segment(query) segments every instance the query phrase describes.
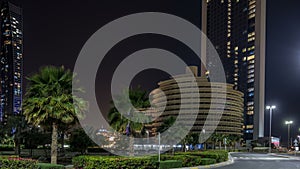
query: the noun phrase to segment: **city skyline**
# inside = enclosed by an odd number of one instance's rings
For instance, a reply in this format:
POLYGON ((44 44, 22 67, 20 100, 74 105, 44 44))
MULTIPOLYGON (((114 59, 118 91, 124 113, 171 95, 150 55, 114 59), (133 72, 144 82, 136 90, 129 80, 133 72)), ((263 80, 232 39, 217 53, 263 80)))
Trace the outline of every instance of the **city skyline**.
MULTIPOLYGON (((82 5, 79 1, 69 2, 62 2, 59 7, 53 2, 49 2, 48 5, 43 5, 39 2, 29 1, 23 4, 24 10, 25 28, 25 36, 28 40, 25 44, 25 54, 29 56, 25 60, 25 75, 36 72, 40 66, 51 64, 58 65, 65 65, 69 68, 73 68, 77 55, 84 43, 93 32, 110 21, 119 17, 132 13, 148 11, 159 11, 174 14, 189 20, 200 28, 200 15, 201 7, 200 2, 164 2, 141 3, 137 2, 127 3, 129 2, 120 2, 118 7, 113 3, 100 3, 92 2, 82 5), (86 24, 80 26, 79 20, 83 21, 85 17, 91 17, 91 19, 85 20, 86 24), (59 11, 52 14, 52 10, 59 11), (38 43, 43 40, 44 43, 38 43)), ((296 45, 288 40, 297 42, 294 36, 288 36, 282 37, 276 27, 278 25, 283 25, 277 22, 289 22, 282 16, 297 17, 297 11, 291 1, 287 5, 292 8, 288 11, 283 11, 279 14, 276 9, 280 9, 280 5, 274 2, 273 6, 268 0, 267 31, 267 79, 266 104, 276 104, 278 108, 274 113, 274 117, 275 121, 282 121, 282 125, 274 126, 273 131, 273 135, 287 137, 280 133, 287 132, 282 118, 293 119, 297 125, 297 107, 288 105, 296 105, 295 101, 297 97, 296 92, 292 92, 288 87, 286 93, 280 90, 280 86, 292 86, 297 91, 297 87, 290 83, 299 81, 295 73, 293 73, 297 67, 295 60, 291 61, 285 60, 282 61, 282 57, 278 57, 279 53, 283 56, 287 55, 287 50, 278 51, 281 44, 278 39, 288 39, 286 44, 281 45, 289 48, 296 45), (286 73, 285 69, 281 71, 273 67, 282 67, 281 63, 288 63, 290 66, 286 70, 292 73, 286 73), (287 102, 287 97, 292 97, 291 101, 287 102), (289 75, 286 81, 282 79, 289 75), (294 11, 293 15, 287 14, 294 11), (274 16, 279 16, 275 19, 274 20, 274 16), (275 60, 278 62, 271 62, 275 60)), ((117 52, 112 52, 110 56, 114 55, 118 58, 112 61, 116 62, 121 59, 120 55, 125 55, 131 52, 125 52, 126 45, 122 44, 117 52)), ((158 44, 166 48, 172 48, 179 45, 173 42, 168 45, 158 44)), ((139 44, 135 48, 149 47, 154 44, 147 43, 143 45, 139 44)), ((103 89, 99 89, 98 94, 103 93, 108 94, 103 89)), ((145 87, 149 88, 153 88, 156 82, 145 87)), ((137 79, 137 82, 143 83, 143 79, 137 79)), ((152 41, 159 40, 162 38, 152 38, 152 41)), ((135 44, 133 39, 128 46, 135 44)), ((268 112, 266 111, 265 119, 268 119, 268 112)), ((290 29, 296 31, 292 25, 290 29)), ((290 25, 296 24, 291 21, 290 25)), ((160 75, 162 80, 165 76, 160 75)), ((293 31, 282 31, 288 33, 293 31)), ((265 131, 269 131, 267 126, 265 131)), ((139 38, 145 41, 145 38, 139 38)), ((111 71, 108 71, 108 77, 111 71)), ((298 3, 296 0, 292 2, 298 3)), ((110 97, 106 97, 105 100, 110 97)), ((109 104, 104 102, 103 104, 109 104)))

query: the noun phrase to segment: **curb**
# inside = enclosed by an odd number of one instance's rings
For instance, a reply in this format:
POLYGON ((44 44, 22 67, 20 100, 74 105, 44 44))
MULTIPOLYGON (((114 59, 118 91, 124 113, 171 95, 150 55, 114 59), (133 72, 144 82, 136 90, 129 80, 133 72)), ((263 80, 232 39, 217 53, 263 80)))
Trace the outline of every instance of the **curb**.
POLYGON ((216 164, 209 165, 203 166, 192 167, 178 168, 175 169, 201 169, 216 168, 221 167, 233 164, 234 162, 234 161, 231 155, 233 153, 228 153, 228 161, 216 164))
POLYGON ((278 157, 289 158, 295 160, 300 160, 300 157, 294 156, 284 155, 272 153, 269 153, 269 155, 278 157))

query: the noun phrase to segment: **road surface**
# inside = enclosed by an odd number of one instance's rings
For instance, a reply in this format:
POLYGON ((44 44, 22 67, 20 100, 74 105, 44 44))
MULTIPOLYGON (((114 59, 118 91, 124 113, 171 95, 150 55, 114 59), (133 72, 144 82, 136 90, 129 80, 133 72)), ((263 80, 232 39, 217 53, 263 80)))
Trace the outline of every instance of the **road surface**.
POLYGON ((242 153, 241 153, 233 153, 232 156, 234 160, 234 164, 228 165, 229 166, 220 167, 220 169, 300 169, 300 161, 299 159, 283 157, 273 155, 265 154, 242 153))

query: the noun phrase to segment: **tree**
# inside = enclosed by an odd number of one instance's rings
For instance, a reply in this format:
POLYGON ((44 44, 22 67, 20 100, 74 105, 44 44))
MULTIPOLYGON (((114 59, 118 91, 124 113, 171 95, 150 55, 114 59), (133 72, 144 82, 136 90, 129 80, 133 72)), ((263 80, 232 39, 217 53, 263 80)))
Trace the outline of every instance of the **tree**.
POLYGON ((20 147, 21 143, 26 131, 28 130, 28 126, 24 119, 24 117, 20 115, 10 115, 7 117, 7 121, 6 125, 1 126, 1 130, 0 132, 4 135, 8 136, 12 138, 14 142, 15 153, 16 155, 20 155, 20 147))
MULTIPOLYGON (((117 109, 114 105, 113 105, 109 112, 108 118, 109 120, 110 126, 117 131, 126 134, 126 127, 129 125, 131 132, 130 134, 135 136, 136 137, 140 137, 143 135, 145 128, 145 123, 147 123, 148 122, 150 118, 145 115, 138 112, 130 112, 130 116, 134 119, 132 121, 122 115, 117 109)), ((150 103, 147 96, 147 92, 143 91, 139 88, 135 90, 124 91, 122 95, 117 96, 117 100, 119 103, 119 105, 121 105, 125 102, 125 98, 124 96, 128 93, 129 93, 129 97, 132 104, 136 109, 144 109, 150 107, 150 103)))
POLYGON ((169 119, 164 120, 162 124, 157 128, 157 132, 163 133, 164 132, 168 129, 175 123, 176 119, 176 118, 172 116, 168 118, 169 119))
POLYGON ((43 147, 47 144, 50 144, 51 142, 51 134, 47 132, 42 131, 40 127, 30 127, 29 130, 26 131, 26 133, 24 133, 24 144, 26 149, 30 149, 30 155, 32 158, 33 150, 34 149, 38 148, 37 147, 42 145, 43 147))
MULTIPOLYGON (((66 70, 62 67, 47 66, 43 68, 37 73, 27 78, 28 82, 28 87, 25 96, 23 104, 23 111, 27 121, 35 126, 48 123, 52 125, 51 155, 51 163, 56 165, 57 161, 57 148, 58 126, 61 122, 66 124, 71 123, 77 119, 77 117, 83 118, 84 113, 87 108, 87 102, 82 99, 72 95, 72 86, 73 74, 70 70, 66 70)), ((78 89, 79 92, 83 90, 78 89)))
POLYGON ((80 129, 75 129, 72 133, 70 139, 70 146, 73 151, 78 151, 82 153, 80 154, 83 154, 88 150, 86 149, 90 146, 96 145, 95 144, 85 132, 82 128, 78 128, 80 129))

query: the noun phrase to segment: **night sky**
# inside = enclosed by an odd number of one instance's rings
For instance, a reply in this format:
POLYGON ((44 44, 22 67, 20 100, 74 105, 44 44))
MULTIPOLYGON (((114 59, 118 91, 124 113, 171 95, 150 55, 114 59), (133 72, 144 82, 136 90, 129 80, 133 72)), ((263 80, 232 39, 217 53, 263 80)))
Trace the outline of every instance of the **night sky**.
MULTIPOLYGON (((36 71, 42 66, 47 65, 63 65, 68 68, 73 69, 77 57, 84 44, 93 33, 106 24, 113 20, 126 15, 139 12, 161 12, 173 14, 188 20, 200 28, 201 20, 201 1, 165 0, 157 0, 147 1, 133 0, 129 1, 123 0, 98 1, 94 0, 63 0, 40 1, 32 0, 27 0, 19 3, 23 6, 24 14, 24 75, 27 76, 36 71)), ((300 104, 300 77, 298 72, 300 72, 300 10, 298 9, 300 5, 300 0, 294 0, 282 1, 276 0, 267 0, 267 54, 266 67, 267 71, 266 78, 266 104, 276 104, 278 108, 274 111, 273 118, 273 135, 282 137, 284 142, 287 137, 287 128, 284 124, 284 120, 293 120, 292 132, 293 137, 300 126, 300 118, 298 110, 298 104, 300 104)), ((184 59, 188 64, 199 65, 199 62, 191 51, 184 45, 172 39, 160 36, 143 35, 130 38, 125 40, 118 44, 108 53, 104 62, 98 72, 99 77, 96 82, 99 104, 102 111, 107 111, 110 100, 109 87, 112 73, 121 60, 133 52, 146 48, 153 47, 158 47, 172 51, 184 59)), ((139 84, 145 89, 153 89, 157 87, 156 83, 164 79, 169 76, 159 71, 150 70, 141 73, 135 78, 133 84, 139 84)), ((269 113, 266 111, 266 136, 268 132, 269 113)))

